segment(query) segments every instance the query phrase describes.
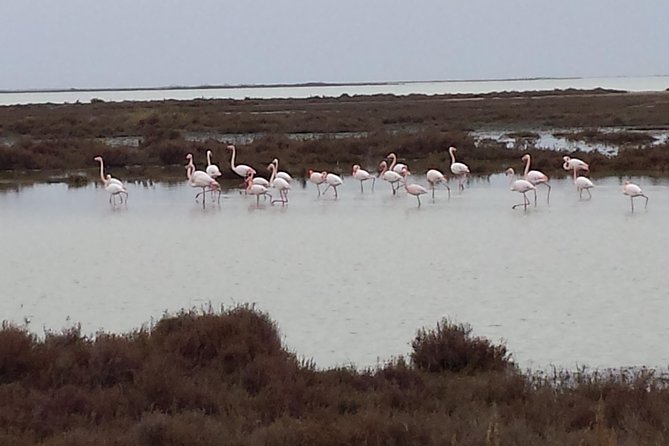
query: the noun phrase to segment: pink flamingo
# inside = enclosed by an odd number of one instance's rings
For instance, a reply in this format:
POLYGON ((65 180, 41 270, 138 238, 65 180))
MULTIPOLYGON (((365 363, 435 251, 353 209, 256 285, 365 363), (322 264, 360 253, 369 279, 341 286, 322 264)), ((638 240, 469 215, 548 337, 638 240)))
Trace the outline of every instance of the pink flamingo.
POLYGON ((389 169, 386 161, 382 161, 379 165, 379 175, 384 180, 390 183, 392 189, 393 195, 395 195, 400 186, 399 185, 400 182, 404 177, 398 173, 389 169))
POLYGON ((113 178, 110 174, 104 175, 104 164, 102 156, 98 156, 93 159, 100 163, 100 177, 106 191, 110 194, 109 201, 114 207, 116 204, 116 196, 120 197, 120 203, 123 204, 123 195, 125 195, 125 201, 127 205, 128 192, 126 188, 120 180, 113 178))
POLYGON ((625 179, 622 190, 624 195, 630 196, 631 209, 634 213, 634 203, 633 199, 636 197, 641 197, 645 198, 645 208, 647 208, 648 201, 648 197, 643 193, 641 188, 637 185, 625 179))
MULTIPOLYGON (((520 159, 525 162, 524 179, 536 186, 539 184, 544 184, 548 188, 547 197, 547 204, 549 204, 549 201, 551 189, 551 185, 548 183, 549 179, 547 175, 540 171, 536 170, 530 170, 531 158, 530 154, 526 154, 520 159)), ((537 206, 537 199, 536 188, 534 194, 535 202, 535 206, 537 206)))
POLYGON ((403 170, 404 183, 404 187, 407 193, 416 197, 418 202, 418 207, 421 207, 420 195, 428 193, 426 189, 422 186, 418 184, 412 183, 413 184, 408 184, 407 178, 410 173, 405 167, 403 170))
POLYGON ((270 202, 272 198, 268 191, 267 187, 259 184, 254 184, 253 180, 254 172, 249 172, 249 173, 245 180, 246 189, 246 193, 250 195, 255 195, 257 200, 257 206, 259 206, 259 199, 261 195, 265 197, 269 197, 270 202))
POLYGON ((309 181, 317 186, 318 192, 318 194, 319 198, 321 194, 320 185, 321 184, 325 182, 325 178, 323 177, 322 173, 313 171, 314 170, 309 169, 307 173, 308 179, 309 181))
POLYGON ((272 205, 274 202, 281 201, 283 205, 288 203, 288 192, 291 188, 290 183, 284 178, 278 177, 276 172, 277 166, 273 163, 268 164, 268 168, 271 172, 270 180, 269 181, 270 187, 273 187, 279 191, 280 200, 276 200, 272 201, 272 205))
POLYGON ((232 151, 231 159, 230 161, 231 169, 239 176, 245 179, 251 171, 255 176, 256 170, 251 167, 247 165, 241 164, 235 165, 236 149, 234 145, 227 145, 227 149, 232 151))
POLYGON ((344 183, 340 177, 334 174, 323 171, 321 175, 324 181, 328 184, 323 193, 324 194, 331 186, 333 189, 335 194, 335 198, 339 198, 338 197, 337 187, 344 183))
POLYGON ((469 176, 470 172, 469 167, 465 164, 460 162, 456 162, 454 152, 458 150, 452 145, 449 149, 449 154, 451 159, 451 163, 450 168, 452 173, 457 176, 459 189, 460 191, 464 190, 464 186, 463 181, 469 176))
POLYGON ((535 186, 530 182, 526 180, 522 179, 514 179, 515 175, 515 172, 513 168, 509 168, 505 171, 505 175, 511 176, 510 185, 510 190, 513 191, 518 192, 523 194, 523 203, 512 205, 512 210, 519 206, 523 205, 526 212, 527 206, 531 201, 527 198, 526 193, 531 190, 536 190, 535 186))
POLYGON ((434 202, 435 187, 440 183, 445 185, 448 190, 448 196, 450 200, 451 189, 447 183, 448 179, 444 175, 442 172, 436 169, 429 169, 426 175, 428 183, 432 192, 432 198, 434 202))
POLYGON ((284 171, 279 171, 279 162, 278 158, 274 158, 272 162, 272 163, 275 167, 276 173, 276 178, 280 178, 284 180, 289 183, 293 183, 293 179, 292 176, 288 173, 284 171))
POLYGON ((199 192, 195 197, 196 203, 201 194, 203 198, 203 208, 206 200, 206 191, 209 190, 218 192, 218 199, 220 203, 220 196, 221 192, 219 183, 206 173, 206 172, 195 170, 195 166, 193 163, 193 157, 190 153, 185 156, 189 163, 186 166, 186 173, 189 184, 193 187, 202 188, 202 192, 199 192))
POLYGON ((408 169, 408 165, 401 163, 397 163, 397 157, 395 153, 392 152, 386 156, 387 159, 391 159, 392 161, 388 169, 401 175, 403 174, 404 169, 408 169))
POLYGON ((371 189, 373 193, 376 178, 369 173, 369 172, 365 170, 360 168, 360 165, 356 164, 352 166, 352 175, 355 179, 360 181, 361 193, 364 193, 363 186, 364 181, 372 180, 372 187, 371 189))
POLYGON ((206 173, 211 177, 215 179, 216 178, 222 175, 219 168, 216 164, 212 164, 211 161, 211 157, 212 151, 208 149, 206 153, 207 157, 207 162, 206 173))
POLYGON ((573 170, 573 180, 579 194, 579 201, 582 197, 583 190, 587 191, 588 195, 588 199, 592 199, 591 193, 589 189, 595 187, 591 180, 583 176, 577 176, 577 172, 578 168, 574 167, 573 170))
POLYGON ((563 170, 570 170, 575 169, 582 170, 588 172, 589 170, 589 165, 581 160, 576 158, 572 158, 568 156, 563 156, 563 170))

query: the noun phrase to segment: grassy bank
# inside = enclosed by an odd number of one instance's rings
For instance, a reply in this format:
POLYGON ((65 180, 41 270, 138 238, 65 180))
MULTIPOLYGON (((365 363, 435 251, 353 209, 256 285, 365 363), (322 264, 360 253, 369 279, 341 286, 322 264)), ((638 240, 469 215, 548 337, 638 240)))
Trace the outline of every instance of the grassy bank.
MULTIPOLYGON (((620 148, 619 155, 572 154, 589 159, 594 175, 642 173, 665 176, 669 170, 668 144, 652 145, 652 138, 633 130, 669 129, 669 93, 628 93, 599 90, 587 91, 562 91, 473 95, 413 95, 402 97, 387 95, 301 99, 168 101, 76 104, 7 106, 0 108, 0 171, 47 169, 66 172, 94 167, 93 156, 102 155, 110 169, 119 177, 150 175, 154 166, 182 166, 186 152, 194 152, 196 164, 203 165, 207 148, 213 151, 213 159, 224 168, 229 165, 229 152, 224 147, 230 142, 236 143, 239 150, 237 162, 262 167, 276 157, 280 158, 282 167, 300 177, 308 169, 326 169, 339 173, 348 173, 353 163, 372 168, 392 150, 417 173, 433 166, 445 170, 450 163, 446 149, 452 144, 459 148, 458 156, 478 175, 501 172, 509 165, 520 165, 519 158, 527 150, 511 149, 493 141, 476 142, 471 132, 493 129, 530 137, 538 129, 561 129, 562 136, 575 140, 613 144, 620 148), (600 130, 613 128, 626 130, 612 134, 600 130)), ((535 166, 552 176, 565 174, 560 169, 562 153, 534 150, 530 147, 535 166)), ((229 169, 223 168, 224 176, 233 177, 229 169)))
POLYGON ((474 336, 468 326, 446 321, 417 332, 409 358, 397 358, 373 370, 357 370, 351 367, 320 370, 309 360, 301 360, 282 346, 277 328, 268 316, 245 306, 219 312, 185 313, 161 319, 153 328, 122 335, 100 334, 93 339, 81 335, 76 328, 39 339, 20 328, 4 325, 0 333, 0 444, 25 445, 262 445, 363 445, 413 444, 486 445, 519 444, 546 445, 653 445, 669 443, 669 390, 666 380, 649 370, 590 373, 561 371, 548 374, 520 372, 505 347, 474 336))

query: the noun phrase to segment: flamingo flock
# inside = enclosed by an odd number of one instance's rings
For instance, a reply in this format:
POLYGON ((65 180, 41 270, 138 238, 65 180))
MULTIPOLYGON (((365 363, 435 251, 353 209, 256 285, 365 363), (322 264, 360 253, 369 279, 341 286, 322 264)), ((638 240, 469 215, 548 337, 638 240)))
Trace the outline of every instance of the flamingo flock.
MULTIPOLYGON (((431 200, 435 202, 435 189, 442 184, 448 191, 448 199, 452 198, 448 177, 436 168, 428 169, 425 175, 428 187, 409 181, 411 173, 406 163, 398 163, 398 156, 392 151, 378 165, 376 177, 356 163, 352 167, 351 178, 360 182, 360 193, 365 194, 364 183, 371 181, 370 192, 374 192, 375 181, 379 178, 390 184, 392 195, 396 195, 402 187, 407 194, 417 198, 417 207, 421 207, 421 196, 431 192, 431 200)), ((269 198, 271 204, 280 203, 287 206, 289 200, 288 196, 294 180, 288 172, 280 171, 278 158, 274 158, 267 166, 269 180, 256 176, 258 171, 249 165, 235 163, 237 151, 234 145, 228 145, 227 149, 231 152, 230 163, 230 170, 243 179, 241 189, 245 194, 256 196, 256 205, 260 206, 260 198, 269 198), (273 199, 270 190, 275 190, 278 194, 279 199, 273 199)), ((538 185, 546 189, 546 206, 550 205, 551 186, 547 175, 540 171, 531 169, 531 154, 525 154, 520 158, 524 165, 523 175, 519 178, 512 166, 506 169, 505 174, 510 177, 509 187, 511 191, 523 194, 523 203, 513 204, 512 209, 522 207, 526 212, 532 203, 527 194, 532 191, 534 200, 534 207, 538 207, 537 196, 538 185)), ((196 170, 191 152, 186 155, 186 180, 191 187, 201 189, 195 196, 196 203, 202 197, 202 205, 205 206, 207 191, 212 194, 212 202, 216 193, 220 204, 221 188, 217 180, 222 174, 220 168, 212 162, 212 151, 207 149, 206 156, 207 165, 205 171, 196 170)), ((590 170, 589 164, 579 159, 564 156, 562 166, 565 171, 572 171, 572 180, 581 201, 587 193, 587 201, 592 199, 593 182, 586 176, 590 170)), ((339 199, 338 187, 345 181, 338 175, 325 171, 308 170, 306 180, 316 186, 319 197, 324 196, 331 189, 335 200, 339 199), (325 189, 321 190, 321 184, 325 184, 325 189)), ((124 184, 109 174, 105 174, 103 157, 98 156, 93 159, 100 164, 100 179, 106 191, 110 194, 109 201, 112 206, 116 206, 116 198, 120 198, 120 204, 127 204, 128 192, 124 184)), ((450 158, 450 172, 457 179, 458 189, 462 194, 471 173, 469 167, 455 158, 456 147, 451 146, 448 150, 450 158)), ((634 212, 634 198, 641 198, 645 200, 643 208, 647 208, 649 199, 639 186, 629 181, 624 181, 621 192, 630 198, 631 211, 634 212)))

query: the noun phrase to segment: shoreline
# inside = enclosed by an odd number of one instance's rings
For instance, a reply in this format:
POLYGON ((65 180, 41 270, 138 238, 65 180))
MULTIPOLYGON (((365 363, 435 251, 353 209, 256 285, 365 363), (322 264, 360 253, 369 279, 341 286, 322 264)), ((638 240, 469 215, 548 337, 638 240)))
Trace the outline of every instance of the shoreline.
POLYGON ((99 92, 149 91, 194 90, 230 89, 290 88, 311 87, 371 86, 384 86, 410 84, 445 83, 463 83, 470 82, 474 83, 497 82, 515 82, 545 80, 565 80, 611 78, 627 79, 641 77, 664 77, 669 75, 651 75, 647 76, 622 76, 588 77, 573 76, 561 77, 538 77, 516 78, 468 79, 402 80, 387 81, 335 82, 325 82, 313 81, 297 83, 271 83, 249 84, 214 84, 162 86, 106 87, 37 88, 31 89, 0 89, 0 94, 39 93, 99 92))

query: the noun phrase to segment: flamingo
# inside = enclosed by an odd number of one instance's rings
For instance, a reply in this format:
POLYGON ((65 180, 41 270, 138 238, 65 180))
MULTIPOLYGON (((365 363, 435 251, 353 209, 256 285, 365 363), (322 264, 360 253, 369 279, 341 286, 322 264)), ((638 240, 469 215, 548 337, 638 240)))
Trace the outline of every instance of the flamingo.
POLYGON ((339 198, 338 197, 337 187, 343 183, 342 178, 337 175, 323 171, 321 175, 323 179, 328 185, 323 192, 323 195, 331 186, 333 189, 335 194, 335 198, 339 198))
POLYGON ((648 201, 648 197, 643 193, 641 188, 637 185, 625 179, 622 190, 624 195, 630 196, 631 209, 634 213, 634 203, 633 199, 636 197, 641 197, 645 198, 645 208, 647 208, 648 201))
POLYGON ((120 180, 113 178, 110 174, 104 175, 104 164, 102 156, 95 156, 94 161, 100 162, 100 177, 106 191, 110 193, 110 196, 109 200, 111 204, 115 205, 116 198, 114 197, 119 196, 121 204, 123 203, 123 195, 125 195, 126 201, 125 199, 127 205, 128 192, 126 188, 120 180))
POLYGON ((259 206, 259 199, 261 195, 269 197, 270 201, 272 198, 265 186, 253 183, 253 177, 254 173, 250 171, 245 180, 246 189, 246 193, 251 195, 255 195, 257 200, 257 206, 259 206))
POLYGON ((231 168, 236 174, 245 179, 246 179, 251 171, 255 176, 256 170, 249 166, 243 164, 235 165, 236 149, 234 145, 227 145, 227 149, 232 151, 231 160, 230 162, 231 168))
MULTIPOLYGON (((549 179, 547 175, 540 171, 536 170, 530 170, 531 158, 530 154, 526 154, 522 156, 521 160, 525 162, 525 168, 523 178, 531 183, 536 186, 539 184, 544 184, 548 188, 547 197, 547 204, 549 204, 549 199, 552 185, 548 184, 549 179)), ((535 206, 537 206, 537 201, 536 188, 535 191, 535 206)))
POLYGON ((207 150, 206 154, 207 156, 207 164, 206 173, 211 177, 215 179, 216 178, 222 175, 219 168, 216 164, 212 164, 211 161, 211 154, 212 154, 211 150, 207 150))
POLYGON ((292 188, 289 182, 283 178, 277 177, 276 164, 270 163, 267 168, 271 171, 271 175, 269 181, 270 187, 273 187, 278 190, 281 198, 282 199, 278 200, 272 201, 272 204, 277 201, 281 201, 283 205, 288 202, 287 192, 292 188))
POLYGON ((470 173, 469 167, 464 163, 456 162, 454 152, 458 150, 453 146, 449 147, 449 152, 451 159, 451 163, 450 168, 452 173, 458 177, 458 184, 460 192, 464 189, 463 179, 467 177, 470 173))
POLYGON ((274 158, 272 162, 272 164, 274 164, 276 172, 276 176, 277 178, 281 178, 288 182, 288 183, 292 183, 293 179, 291 175, 284 171, 280 171, 278 170, 279 162, 278 158, 274 158))
POLYGON ((386 158, 391 159, 392 159, 392 162, 389 168, 390 171, 393 171, 401 175, 403 174, 404 169, 408 169, 408 166, 405 164, 395 162, 397 161, 397 157, 395 153, 391 152, 392 153, 388 154, 386 158))
POLYGON ((376 178, 369 173, 369 172, 365 170, 360 168, 360 165, 356 164, 357 165, 353 165, 352 171, 352 175, 355 179, 360 181, 361 193, 364 193, 363 186, 364 181, 372 180, 372 191, 373 193, 376 178))
POLYGON ((526 193, 531 190, 536 190, 535 186, 527 180, 523 179, 515 179, 515 172, 513 168, 509 168, 505 171, 505 175, 511 176, 510 185, 510 190, 513 191, 518 192, 523 194, 523 203, 512 205, 512 210, 519 206, 523 205, 526 212, 528 205, 531 201, 527 198, 526 193))
POLYGON ((588 193, 588 199, 591 199, 591 194, 589 189, 595 186, 594 185, 591 180, 583 176, 577 176, 577 168, 573 168, 573 180, 579 194, 579 199, 582 199, 582 193, 585 189, 588 193))
POLYGON ((199 196, 202 195, 203 199, 203 208, 206 200, 206 191, 209 190, 218 192, 218 199, 220 202, 220 196, 221 192, 219 183, 204 171, 195 170, 195 166, 193 163, 193 157, 190 153, 185 156, 189 163, 186 166, 186 172, 188 181, 191 186, 202 188, 202 192, 199 192, 195 197, 196 203, 199 196))
POLYGON ((389 169, 386 161, 382 161, 379 165, 380 170, 379 175, 384 180, 390 183, 394 196, 399 188, 399 183, 404 177, 398 173, 389 169))
POLYGON ((426 189, 422 186, 418 184, 412 183, 414 184, 408 184, 407 178, 410 173, 405 167, 403 170, 403 176, 405 180, 404 183, 404 187, 408 194, 412 195, 416 197, 418 202, 418 207, 422 206, 420 200, 420 195, 428 193, 426 189))
POLYGON ((307 173, 308 179, 309 181, 317 186, 318 192, 318 196, 322 195, 321 194, 320 185, 321 184, 325 182, 325 178, 323 178, 322 173, 316 172, 310 169, 309 169, 307 173))
POLYGON ((445 183, 448 181, 442 172, 436 169, 429 169, 426 175, 428 183, 432 192, 432 198, 434 202, 434 192, 437 185, 441 183, 445 185, 448 190, 448 196, 450 200, 450 193, 451 193, 449 185, 445 183))
POLYGON ((563 162, 564 160, 563 166, 564 170, 568 170, 575 169, 582 170, 588 172, 589 170, 589 165, 581 160, 576 158, 572 158, 568 156, 563 156, 563 162))

